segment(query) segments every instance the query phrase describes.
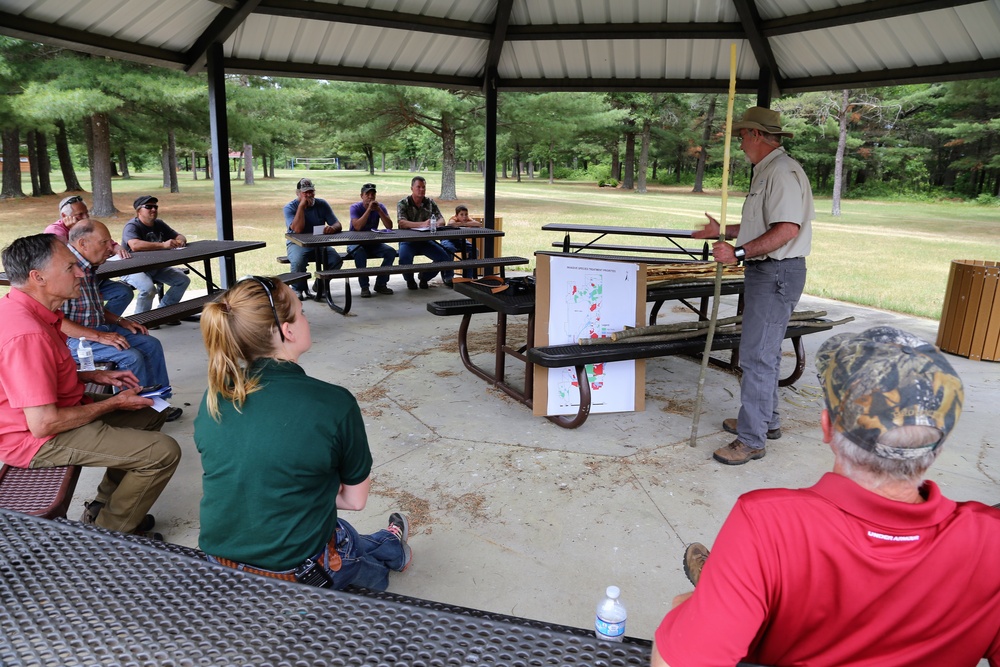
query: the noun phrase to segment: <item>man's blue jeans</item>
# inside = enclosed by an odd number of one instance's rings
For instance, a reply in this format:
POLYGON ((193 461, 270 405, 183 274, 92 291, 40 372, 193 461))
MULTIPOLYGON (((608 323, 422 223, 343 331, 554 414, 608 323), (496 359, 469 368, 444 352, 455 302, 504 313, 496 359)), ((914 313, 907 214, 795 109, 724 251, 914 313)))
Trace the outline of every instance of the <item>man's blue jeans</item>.
POLYGON ((102 298, 105 302, 104 306, 106 310, 120 317, 121 317, 133 299, 133 289, 128 285, 117 280, 105 279, 98 282, 98 289, 102 298))
MULTIPOLYGON (((113 346, 104 345, 90 340, 95 362, 112 361, 116 363, 119 370, 128 370, 133 372, 143 386, 159 385, 170 386, 162 346, 159 340, 152 336, 133 333, 119 326, 106 324, 95 328, 100 331, 116 333, 124 336, 130 345, 129 349, 119 350, 113 346)), ((78 361, 78 352, 79 338, 68 338, 68 345, 74 360, 78 361)), ((172 391, 163 393, 162 398, 170 398, 172 391)))
MULTIPOLYGON (((382 243, 372 244, 354 245, 348 246, 348 252, 354 259, 356 268, 366 268, 368 258, 382 258, 382 267, 391 266, 397 255, 396 249, 382 243)), ((385 287, 389 279, 389 275, 376 276, 375 284, 376 288, 385 287)), ((369 276, 358 276, 359 287, 365 289, 369 288, 369 276)))
MULTIPOLYGON (((292 272, 308 272, 307 263, 316 260, 316 251, 324 253, 323 268, 331 270, 339 269, 343 263, 343 259, 337 251, 332 247, 313 249, 304 248, 286 240, 286 252, 292 272)), ((302 288, 292 283, 292 289, 298 293, 302 288)))
POLYGON ((744 273, 744 305, 739 357, 741 370, 741 406, 738 416, 737 434, 740 440, 749 447, 759 449, 765 446, 766 431, 780 427, 778 388, 781 358, 781 346, 792 312, 802 293, 806 278, 805 258, 791 258, 786 260, 748 263, 744 273))
MULTIPOLYGON (((399 266, 412 265, 415 255, 423 255, 435 262, 442 262, 451 261, 452 255, 438 243, 433 241, 420 241, 418 242, 401 242, 399 252, 399 266)), ((437 276, 437 271, 421 271, 419 275, 420 280, 425 282, 437 276)), ((449 280, 453 279, 454 271, 441 271, 442 279, 449 280)), ((408 283, 413 282, 413 273, 404 273, 404 277, 408 283)))
POLYGON ((168 306, 180 302, 190 282, 190 278, 180 270, 172 267, 165 267, 147 272, 127 275, 122 279, 137 290, 135 314, 146 312, 151 309, 153 298, 156 294, 156 282, 169 286, 160 303, 160 307, 168 306))

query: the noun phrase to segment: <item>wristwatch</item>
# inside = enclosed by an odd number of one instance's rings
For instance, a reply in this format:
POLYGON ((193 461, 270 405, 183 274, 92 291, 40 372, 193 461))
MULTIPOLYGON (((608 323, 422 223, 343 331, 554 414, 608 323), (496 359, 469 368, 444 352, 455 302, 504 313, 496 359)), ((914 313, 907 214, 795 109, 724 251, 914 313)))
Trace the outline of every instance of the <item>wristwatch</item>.
POLYGON ((742 261, 746 258, 746 253, 745 249, 741 246, 737 246, 734 251, 734 254, 737 261, 742 261))

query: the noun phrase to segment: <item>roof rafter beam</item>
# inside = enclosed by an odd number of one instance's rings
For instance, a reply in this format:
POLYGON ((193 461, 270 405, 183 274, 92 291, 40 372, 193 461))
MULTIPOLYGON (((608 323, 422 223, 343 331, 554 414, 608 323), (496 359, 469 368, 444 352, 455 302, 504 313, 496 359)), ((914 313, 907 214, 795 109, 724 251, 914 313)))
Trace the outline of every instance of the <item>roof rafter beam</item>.
POLYGON ((212 23, 200 34, 192 47, 187 51, 188 66, 183 69, 189 73, 204 69, 205 63, 208 59, 208 49, 215 43, 222 44, 236 31, 259 4, 261 0, 243 0, 243 4, 233 9, 227 8, 218 13, 212 23))
POLYGON ((510 16, 512 10, 513 0, 498 0, 495 12, 492 35, 483 68, 484 77, 497 68, 507 36, 510 16))
POLYGON ((278 76, 304 78, 414 85, 451 89, 480 90, 482 86, 481 78, 452 76, 417 72, 396 72, 388 70, 298 63, 228 58, 224 62, 226 72, 264 76, 278 76))
POLYGON ((982 2, 982 0, 869 0, 871 1, 776 19, 764 22, 762 32, 765 37, 769 37, 842 26, 864 22, 892 18, 982 2))
MULTIPOLYGON (((762 22, 755 3, 748 0, 733 0, 734 5, 740 17, 745 33, 745 37, 748 41, 762 73, 767 72, 773 79, 771 83, 777 83, 779 88, 783 88, 777 76, 781 72, 769 43, 762 31, 762 22)), ((761 87, 755 86, 755 90, 761 87)))
POLYGON ((189 63, 185 69, 189 73, 203 69, 206 64, 208 51, 213 43, 224 43, 238 28, 254 10, 260 4, 261 0, 244 0, 237 8, 223 8, 208 27, 198 38, 186 54, 189 63))
POLYGON ((302 0, 264 0, 255 10, 255 14, 372 26, 393 29, 424 32, 477 39, 489 39, 494 31, 491 25, 412 14, 317 2, 309 2, 302 0))
POLYGON ((1000 77, 1000 58, 977 60, 936 65, 920 66, 881 70, 877 72, 862 72, 851 74, 841 74, 790 79, 784 79, 783 92, 795 93, 817 91, 824 91, 848 88, 876 87, 950 81, 980 78, 1000 77))
POLYGON ((663 39, 667 38, 688 39, 742 39, 746 37, 743 25, 737 23, 599 23, 572 25, 513 25, 508 28, 507 41, 543 41, 573 39, 663 39))
POLYGON ((106 57, 119 58, 141 63, 173 69, 182 69, 185 63, 179 54, 167 50, 69 28, 0 11, 0 33, 20 39, 48 44, 72 50, 106 57))
MULTIPOLYGON (((714 79, 659 79, 621 78, 590 79, 570 78, 564 79, 541 78, 537 79, 497 79, 497 86, 500 91, 533 92, 547 92, 551 91, 564 92, 654 92, 709 93, 724 93, 728 88, 729 84, 728 80, 714 79)), ((755 93, 758 84, 756 80, 736 80, 737 93, 755 93)))

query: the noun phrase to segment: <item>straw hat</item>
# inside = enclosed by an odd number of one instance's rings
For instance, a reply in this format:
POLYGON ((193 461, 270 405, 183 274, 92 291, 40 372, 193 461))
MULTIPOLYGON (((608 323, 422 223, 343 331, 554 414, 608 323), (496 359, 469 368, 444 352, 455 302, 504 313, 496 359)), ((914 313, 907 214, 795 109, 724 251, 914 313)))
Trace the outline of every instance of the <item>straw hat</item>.
POLYGON ((789 137, 794 137, 793 133, 781 130, 781 118, 778 111, 755 106, 747 109, 740 120, 734 123, 732 127, 733 134, 736 135, 740 129, 754 129, 774 135, 789 137))

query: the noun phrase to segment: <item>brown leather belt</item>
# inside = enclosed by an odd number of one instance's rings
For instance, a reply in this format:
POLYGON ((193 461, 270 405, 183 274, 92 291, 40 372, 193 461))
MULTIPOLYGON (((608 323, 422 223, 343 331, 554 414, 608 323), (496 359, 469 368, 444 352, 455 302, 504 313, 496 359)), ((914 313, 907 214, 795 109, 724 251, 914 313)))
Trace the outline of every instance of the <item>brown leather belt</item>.
MULTIPOLYGON (((298 568, 294 568, 284 571, 274 571, 257 568, 243 563, 219 557, 213 557, 219 564, 235 569, 287 581, 296 581, 295 572, 298 568)), ((311 559, 327 569, 333 571, 340 571, 342 564, 342 560, 336 548, 337 544, 336 531, 325 548, 321 550, 317 556, 311 559)))

